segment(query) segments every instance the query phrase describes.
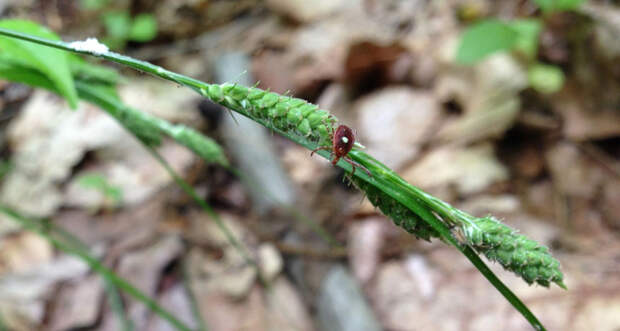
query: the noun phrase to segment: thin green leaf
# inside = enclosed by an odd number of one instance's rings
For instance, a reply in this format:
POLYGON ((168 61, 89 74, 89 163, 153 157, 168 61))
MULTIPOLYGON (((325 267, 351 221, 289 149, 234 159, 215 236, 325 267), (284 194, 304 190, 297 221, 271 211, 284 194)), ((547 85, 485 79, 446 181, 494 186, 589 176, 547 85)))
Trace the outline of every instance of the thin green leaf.
MULTIPOLYGON (((68 102, 72 108, 76 108, 78 100, 66 53, 61 51, 44 47, 34 44, 11 38, 0 37, 0 50, 4 56, 10 58, 19 63, 25 64, 31 68, 39 71, 47 76, 54 84, 57 90, 68 102)), ((0 27, 10 30, 21 32, 51 40, 59 40, 58 36, 49 30, 37 24, 30 21, 20 20, 1 20, 0 27)))
POLYGON ((36 87, 47 89, 56 93, 59 93, 54 83, 46 76, 37 70, 14 61, 12 59, 8 59, 0 52, 0 77, 10 81, 21 83, 36 87))
POLYGON ((0 159, 0 180, 7 174, 9 173, 12 168, 12 165, 10 161, 8 161, 0 159))
POLYGON ((88 62, 81 58, 81 57, 74 54, 70 54, 69 60, 71 71, 76 79, 84 81, 100 83, 111 85, 115 85, 121 82, 122 79, 118 72, 110 68, 88 62))
POLYGON ((8 327, 5 325, 1 312, 0 314, 0 331, 8 331, 8 327))
POLYGON ((98 273, 128 294, 144 304, 151 310, 162 318, 166 320, 175 328, 182 331, 191 331, 192 329, 178 319, 168 311, 160 306, 156 301, 149 297, 105 266, 97 259, 78 247, 47 233, 43 228, 41 222, 34 221, 3 205, 0 205, 0 213, 4 214, 19 224, 27 230, 37 233, 49 241, 57 248, 68 254, 75 255, 89 265, 91 269, 98 273))
POLYGON ((492 19, 488 19, 477 23, 467 28, 461 38, 456 57, 457 62, 463 64, 472 64, 483 59, 487 56, 496 52, 510 50, 515 44, 518 38, 518 33, 508 24, 498 20, 492 19))

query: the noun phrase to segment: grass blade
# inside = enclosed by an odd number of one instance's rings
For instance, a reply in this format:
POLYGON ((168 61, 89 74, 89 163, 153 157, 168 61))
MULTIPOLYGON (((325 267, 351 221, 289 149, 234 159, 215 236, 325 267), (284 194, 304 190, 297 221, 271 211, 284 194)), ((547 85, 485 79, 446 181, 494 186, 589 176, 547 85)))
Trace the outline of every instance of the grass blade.
POLYGON ((100 274, 128 294, 144 304, 152 311, 162 318, 168 321, 176 329, 182 331, 191 331, 192 329, 179 320, 172 314, 159 305, 156 301, 149 297, 138 289, 119 276, 110 269, 106 267, 97 259, 86 252, 80 250, 49 234, 46 230, 43 222, 34 221, 5 206, 0 204, 0 213, 4 214, 18 223, 25 229, 36 233, 42 236, 59 249, 68 254, 76 256, 88 264, 90 268, 100 274))

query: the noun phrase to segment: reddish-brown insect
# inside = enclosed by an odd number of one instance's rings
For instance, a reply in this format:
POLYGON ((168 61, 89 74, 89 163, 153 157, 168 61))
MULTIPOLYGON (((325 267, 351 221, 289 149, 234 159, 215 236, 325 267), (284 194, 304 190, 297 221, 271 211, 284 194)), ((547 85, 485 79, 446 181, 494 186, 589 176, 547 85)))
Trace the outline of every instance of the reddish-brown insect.
POLYGON ((345 125, 339 125, 336 130, 331 132, 332 143, 332 147, 326 146, 318 147, 311 152, 311 157, 316 151, 323 150, 331 150, 331 153, 334 157, 332 161, 332 165, 336 165, 341 158, 352 166, 352 175, 354 174, 357 167, 359 167, 365 171, 369 176, 372 176, 370 172, 364 167, 347 156, 353 147, 355 142, 355 136, 352 129, 345 125))

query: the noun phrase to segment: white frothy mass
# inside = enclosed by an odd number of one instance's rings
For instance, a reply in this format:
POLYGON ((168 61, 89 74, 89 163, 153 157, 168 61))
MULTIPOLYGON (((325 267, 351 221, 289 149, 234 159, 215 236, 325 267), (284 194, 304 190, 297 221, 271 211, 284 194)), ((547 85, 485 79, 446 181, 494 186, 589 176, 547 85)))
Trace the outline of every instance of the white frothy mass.
POLYGON ((88 38, 83 41, 75 41, 70 43, 69 46, 78 51, 85 51, 99 56, 105 53, 109 52, 109 48, 105 45, 101 43, 95 38, 88 38))

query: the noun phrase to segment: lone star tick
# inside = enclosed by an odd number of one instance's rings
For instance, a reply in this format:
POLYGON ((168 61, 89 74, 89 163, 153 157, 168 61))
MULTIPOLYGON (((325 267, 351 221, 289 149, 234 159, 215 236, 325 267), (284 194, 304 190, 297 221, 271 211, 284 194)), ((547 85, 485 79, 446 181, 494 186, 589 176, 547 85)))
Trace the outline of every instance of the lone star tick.
POLYGON ((351 150, 355 142, 355 136, 352 129, 345 125, 339 125, 336 130, 331 132, 332 146, 322 146, 315 149, 311 152, 311 157, 316 152, 320 150, 331 150, 331 153, 334 157, 331 163, 335 166, 341 158, 352 166, 351 176, 355 173, 356 168, 359 167, 365 171, 370 176, 372 176, 370 172, 362 165, 354 161, 349 157, 347 155, 351 150))

